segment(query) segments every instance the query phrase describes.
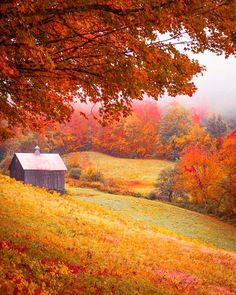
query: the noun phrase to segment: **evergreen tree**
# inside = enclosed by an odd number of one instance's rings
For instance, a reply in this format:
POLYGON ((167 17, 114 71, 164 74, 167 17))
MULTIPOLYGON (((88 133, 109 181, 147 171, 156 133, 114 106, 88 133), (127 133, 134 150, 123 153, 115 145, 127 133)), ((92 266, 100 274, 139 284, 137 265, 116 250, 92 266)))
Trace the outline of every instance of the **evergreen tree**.
POLYGON ((215 114, 212 114, 208 119, 206 125, 206 129, 209 134, 213 137, 215 138, 219 138, 225 135, 227 131, 227 125, 222 118, 223 117, 219 114, 217 117, 215 114))

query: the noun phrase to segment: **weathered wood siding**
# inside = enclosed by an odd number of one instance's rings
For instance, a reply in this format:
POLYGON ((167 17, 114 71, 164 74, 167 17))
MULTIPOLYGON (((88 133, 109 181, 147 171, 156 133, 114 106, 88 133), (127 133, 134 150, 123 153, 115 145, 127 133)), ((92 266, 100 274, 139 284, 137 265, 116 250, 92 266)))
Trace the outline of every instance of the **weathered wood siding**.
POLYGON ((16 158, 18 157, 14 157, 10 167, 10 177, 13 178, 14 178, 19 181, 24 181, 24 171, 18 159, 16 158))
POLYGON ((24 181, 25 183, 34 185, 39 187, 43 187, 48 189, 60 191, 64 191, 65 176, 65 172, 63 171, 52 171, 32 170, 25 170, 25 176, 24 181))
POLYGON ((11 163, 9 168, 10 170, 10 176, 15 179, 21 181, 25 182, 27 184, 31 184, 35 186, 46 188, 51 190, 55 190, 60 192, 64 192, 65 180, 65 170, 40 170, 26 169, 22 167, 24 167, 18 158, 16 154, 14 156, 11 163))

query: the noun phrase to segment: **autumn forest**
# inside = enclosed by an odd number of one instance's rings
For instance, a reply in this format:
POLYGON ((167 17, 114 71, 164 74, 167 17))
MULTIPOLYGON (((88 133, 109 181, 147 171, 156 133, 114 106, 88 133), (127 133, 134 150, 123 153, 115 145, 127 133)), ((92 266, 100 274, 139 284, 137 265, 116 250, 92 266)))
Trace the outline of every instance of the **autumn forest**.
POLYGON ((2 0, 0 4, 0 295, 113 294, 128 295, 139 294, 234 295, 236 288, 236 116, 234 90, 228 87, 226 94, 222 90, 231 84, 225 81, 235 74, 236 40, 236 0, 179 1, 167 0, 63 0, 2 0), (208 81, 211 67, 221 80, 221 86, 208 81), (200 92, 209 92, 209 99, 198 101, 200 92), (229 65, 226 71, 216 63, 221 60, 229 65), (201 58, 208 57, 207 64, 202 63, 201 58))

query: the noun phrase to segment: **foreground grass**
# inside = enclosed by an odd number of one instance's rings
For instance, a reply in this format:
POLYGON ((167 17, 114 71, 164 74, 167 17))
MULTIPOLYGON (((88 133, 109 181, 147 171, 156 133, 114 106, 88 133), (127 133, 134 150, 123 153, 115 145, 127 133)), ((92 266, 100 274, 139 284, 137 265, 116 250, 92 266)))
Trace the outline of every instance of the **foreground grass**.
POLYGON ((163 230, 124 217, 118 213, 112 212, 97 205, 75 200, 71 197, 60 197, 56 194, 50 194, 44 190, 24 185, 4 176, 0 176, 0 247, 1 251, 0 264, 0 294, 233 294, 236 287, 235 277, 236 273, 236 257, 234 253, 214 249, 182 240, 166 235, 163 230))
POLYGON ((92 166, 102 172, 106 179, 111 179, 116 181, 122 184, 129 190, 147 195, 153 188, 154 184, 160 173, 163 169, 170 168, 174 166, 173 162, 163 160, 141 159, 131 159, 117 158, 100 153, 96 152, 77 152, 68 154, 63 157, 66 163, 72 163, 73 165, 80 164, 84 169, 88 165, 92 166))

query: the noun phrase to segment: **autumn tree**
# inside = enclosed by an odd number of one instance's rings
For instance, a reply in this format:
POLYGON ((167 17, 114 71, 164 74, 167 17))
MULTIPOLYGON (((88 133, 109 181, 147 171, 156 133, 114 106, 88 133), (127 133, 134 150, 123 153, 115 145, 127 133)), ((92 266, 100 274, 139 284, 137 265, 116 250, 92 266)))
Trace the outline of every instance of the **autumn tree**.
POLYGON ((127 143, 124 134, 124 119, 122 119, 118 122, 116 122, 112 125, 106 126, 107 127, 100 126, 94 134, 92 138, 93 145, 93 149, 97 151, 103 152, 114 156, 127 156, 127 143))
POLYGON ((221 183, 221 187, 223 188, 225 201, 226 201, 226 206, 230 207, 232 209, 236 209, 236 136, 228 136, 224 141, 221 148, 220 153, 221 164, 224 172, 224 178, 222 182, 221 183))
POLYGON ((87 114, 87 118, 86 118, 80 114, 81 110, 81 106, 76 106, 73 114, 70 121, 67 123, 63 125, 63 129, 67 129, 73 131, 76 137, 77 141, 77 147, 74 149, 78 151, 91 150, 92 148, 92 140, 93 134, 97 132, 98 127, 98 123, 93 117, 88 114, 89 108, 87 108, 87 113, 85 107, 83 111, 83 112, 87 114))
MULTIPOLYGON (((182 139, 182 150, 184 153, 184 150, 190 146, 194 146, 203 149, 213 152, 216 150, 216 139, 212 138, 211 137, 205 129, 206 128, 201 127, 198 123, 194 123, 191 127, 188 134, 182 139)), ((181 145, 181 138, 180 140, 179 139, 181 145)))
POLYGON ((135 101, 132 105, 132 111, 141 119, 144 124, 148 123, 152 123, 153 125, 157 126, 157 123, 159 123, 162 110, 159 105, 157 101, 152 100, 148 99, 145 99, 145 101, 135 101))
POLYGON ((185 108, 178 104, 174 104, 162 114, 159 127, 159 133, 161 141, 165 147, 165 153, 166 157, 172 160, 178 158, 183 147, 183 143, 186 142, 186 137, 190 131, 193 123, 192 122, 191 117, 189 113, 185 108))
POLYGON ((80 102, 90 102, 99 105, 100 114, 105 122, 122 114, 126 115, 130 112, 132 99, 142 100, 145 94, 155 99, 166 93, 171 96, 179 94, 192 95, 196 88, 191 81, 193 76, 204 70, 196 60, 191 60, 177 45, 183 44, 185 50, 197 53, 207 50, 228 56, 235 53, 235 18, 236 2, 232 0, 183 1, 163 0, 122 0, 114 1, 100 0, 96 1, 74 0, 55 1, 41 0, 36 1, 26 0, 2 0, 0 4, 0 62, 1 66, 0 79, 0 121, 7 125, 1 125, 1 132, 6 137, 9 133, 5 130, 18 124, 27 125, 33 128, 40 128, 50 120, 64 121, 70 117, 72 110, 71 102, 76 98, 80 102))
POLYGON ((98 151, 103 152, 116 156, 135 158, 152 158, 158 155, 159 149, 158 127, 159 123, 159 112, 156 110, 149 111, 150 104, 142 103, 138 108, 136 104, 132 115, 127 118, 122 118, 120 121, 108 126, 102 127, 97 126, 97 131, 93 132, 93 136, 92 140, 93 144, 93 149, 98 151))
POLYGON ((157 124, 158 120, 155 121, 150 119, 150 121, 145 120, 145 118, 138 116, 140 115, 135 113, 125 120, 124 129, 124 134, 127 143, 126 148, 128 152, 132 157, 137 158, 146 158, 155 157, 158 149, 157 130, 157 124))
POLYGON ((176 184, 176 188, 181 189, 186 189, 190 195, 194 203, 201 203, 205 205, 205 207, 211 203, 215 203, 217 208, 219 207, 221 201, 222 193, 221 189, 220 184, 224 176, 224 173, 220 164, 219 155, 216 153, 212 153, 208 151, 201 148, 192 146, 188 148, 182 156, 178 164, 177 168, 180 173, 180 175, 176 184))

